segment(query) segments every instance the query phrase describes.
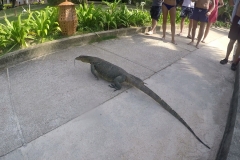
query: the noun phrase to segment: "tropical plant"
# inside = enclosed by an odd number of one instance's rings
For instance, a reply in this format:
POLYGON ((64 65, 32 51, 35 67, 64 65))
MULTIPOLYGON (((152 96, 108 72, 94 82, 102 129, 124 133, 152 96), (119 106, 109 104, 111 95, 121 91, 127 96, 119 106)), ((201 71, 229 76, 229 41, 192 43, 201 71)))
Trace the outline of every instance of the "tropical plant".
POLYGON ((121 0, 116 1, 118 0, 114 0, 113 2, 101 1, 109 7, 107 11, 110 13, 114 13, 115 12, 118 5, 121 1, 121 0))
POLYGON ((6 25, 2 24, 0 24, 1 28, 0 33, 0 47, 6 47, 10 48, 10 50, 14 48, 15 47, 19 47, 24 48, 22 47, 27 47, 28 45, 26 40, 29 39, 33 39, 33 37, 29 35, 28 36, 29 29, 30 31, 29 18, 25 20, 22 21, 21 18, 21 13, 18 17, 18 20, 16 21, 9 22, 5 14, 5 19, 6 25))
POLYGON ((131 13, 128 9, 126 5, 121 5, 117 11, 118 11, 116 14, 116 20, 117 28, 129 27, 130 25, 130 21, 131 13))
POLYGON ((30 15, 31 28, 31 32, 35 37, 36 35, 37 41, 39 41, 41 43, 45 41, 47 37, 48 37, 58 31, 62 31, 61 30, 57 21, 58 21, 58 12, 57 8, 53 7, 48 7, 44 9, 44 10, 32 12, 30 15))
POLYGON ((82 31, 90 30, 92 31, 96 31, 103 30, 104 26, 103 27, 103 23, 100 23, 103 12, 101 8, 99 7, 95 9, 94 5, 93 4, 87 5, 89 4, 80 4, 78 8, 76 10, 77 15, 78 19, 78 23, 77 30, 82 31))
POLYGON ((5 9, 13 7, 11 6, 13 5, 9 3, 7 4, 3 4, 3 6, 5 9))
POLYGON ((108 8, 104 13, 103 11, 103 16, 101 18, 101 23, 105 26, 104 29, 107 30, 112 29, 116 29, 117 27, 117 20, 119 15, 118 12, 117 8, 119 3, 122 1, 120 0, 117 1, 115 0, 112 3, 105 1, 102 2, 105 3, 108 7, 108 8))
POLYGON ((143 26, 145 24, 150 22, 151 20, 151 18, 148 12, 144 10, 135 10, 137 9, 131 11, 132 14, 130 18, 129 17, 129 21, 130 25, 135 26, 143 26))
MULTIPOLYGON (((22 21, 23 15, 18 16, 18 20, 10 22, 5 16, 6 25, 0 23, 0 52, 6 53, 6 47, 10 50, 15 47, 16 49, 26 47, 29 43, 34 41, 38 43, 42 43, 46 40, 54 38, 60 35, 58 31, 60 30, 58 23, 58 7, 48 7, 43 10, 31 12, 30 10, 25 15, 26 19, 22 21)), ((114 3, 104 2, 107 6, 107 8, 101 6, 95 7, 94 4, 80 4, 76 9, 78 19, 78 23, 77 30, 82 31, 92 32, 133 26, 141 26, 151 23, 151 18, 149 12, 143 9, 131 9, 129 10, 125 4, 120 3, 120 0, 114 0, 114 3)))
POLYGON ((104 12, 104 13, 101 18, 101 22, 99 23, 102 23, 104 25, 104 29, 106 30, 115 29, 117 28, 116 17, 111 14, 108 12, 104 12))
POLYGON ((233 9, 233 7, 229 5, 229 4, 228 0, 224 0, 224 4, 225 4, 223 7, 219 8, 218 13, 218 21, 226 22, 230 22, 231 21, 231 17, 233 9))

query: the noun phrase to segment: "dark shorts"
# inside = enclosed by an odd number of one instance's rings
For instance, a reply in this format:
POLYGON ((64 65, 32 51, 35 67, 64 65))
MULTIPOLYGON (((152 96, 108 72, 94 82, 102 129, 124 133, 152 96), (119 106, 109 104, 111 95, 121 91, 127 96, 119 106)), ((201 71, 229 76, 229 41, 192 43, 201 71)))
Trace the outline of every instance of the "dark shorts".
POLYGON ((193 11, 193 13, 191 17, 189 18, 191 19, 202 22, 208 22, 208 16, 207 18, 206 13, 209 11, 206 9, 197 8, 195 7, 193 11))
POLYGON ((186 17, 190 18, 192 16, 194 8, 186 7, 187 6, 182 6, 180 16, 182 18, 186 18, 186 17))
POLYGON ((232 22, 228 36, 228 38, 235 41, 235 40, 239 41, 237 42, 240 43, 240 24, 239 26, 238 22, 240 19, 240 17, 236 16, 238 15, 235 15, 232 22))
POLYGON ((159 18, 162 10, 162 6, 152 6, 150 12, 152 20, 153 19, 158 21, 159 18))

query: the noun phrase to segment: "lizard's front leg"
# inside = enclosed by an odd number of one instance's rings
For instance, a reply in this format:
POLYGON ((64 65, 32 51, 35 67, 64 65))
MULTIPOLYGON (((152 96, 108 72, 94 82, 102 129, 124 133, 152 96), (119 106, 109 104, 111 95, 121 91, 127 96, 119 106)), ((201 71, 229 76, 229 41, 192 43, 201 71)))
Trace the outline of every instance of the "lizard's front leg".
POLYGON ((94 64, 91 64, 91 73, 95 76, 98 81, 99 79, 98 74, 95 68, 94 64))
POLYGON ((126 76, 121 76, 123 75, 116 77, 113 82, 113 84, 109 85, 110 87, 116 89, 113 91, 120 90, 122 86, 121 83, 122 83, 126 80, 126 76))

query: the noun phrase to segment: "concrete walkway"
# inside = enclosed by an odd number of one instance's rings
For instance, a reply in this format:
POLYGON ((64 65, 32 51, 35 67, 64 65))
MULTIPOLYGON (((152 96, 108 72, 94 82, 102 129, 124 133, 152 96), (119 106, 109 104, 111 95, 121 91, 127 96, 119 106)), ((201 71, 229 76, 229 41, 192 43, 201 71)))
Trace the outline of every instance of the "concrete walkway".
POLYGON ((205 44, 200 43, 200 50, 186 44, 191 41, 185 37, 176 37, 177 45, 170 44, 170 34, 165 41, 159 39, 160 33, 149 36, 138 34, 82 46, 78 46, 63 50, 6 68, 0 71, 0 154, 0 160, 41 160, 45 159, 54 160, 76 160, 83 159, 88 160, 97 159, 101 160, 112 159, 130 159, 183 160, 211 160, 215 159, 224 131, 234 84, 235 72, 230 70, 230 64, 220 65, 219 60, 225 56, 228 41, 227 31, 212 29, 205 44), (197 141, 193 135, 177 120, 152 99, 137 89, 126 85, 119 91, 114 92, 112 88, 108 87, 109 83, 102 80, 96 80, 91 73, 89 64, 77 61, 74 67, 74 58, 80 55, 87 55, 96 56, 111 62, 123 68, 130 73, 144 80, 148 86, 170 105, 189 125, 202 140, 212 148, 209 150, 197 141))

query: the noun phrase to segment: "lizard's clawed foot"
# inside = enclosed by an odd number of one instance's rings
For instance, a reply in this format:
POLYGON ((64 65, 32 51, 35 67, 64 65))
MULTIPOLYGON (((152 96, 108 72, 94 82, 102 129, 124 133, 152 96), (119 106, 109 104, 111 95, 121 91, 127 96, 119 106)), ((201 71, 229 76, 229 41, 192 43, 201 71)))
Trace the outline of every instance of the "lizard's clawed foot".
POLYGON ((116 89, 114 91, 120 90, 122 88, 118 88, 115 84, 110 84, 109 87, 116 89))
POLYGON ((111 84, 108 86, 115 89, 114 92, 118 90, 119 89, 117 89, 115 84, 111 84))
POLYGON ((115 84, 110 84, 109 87, 114 88, 116 88, 115 84))

